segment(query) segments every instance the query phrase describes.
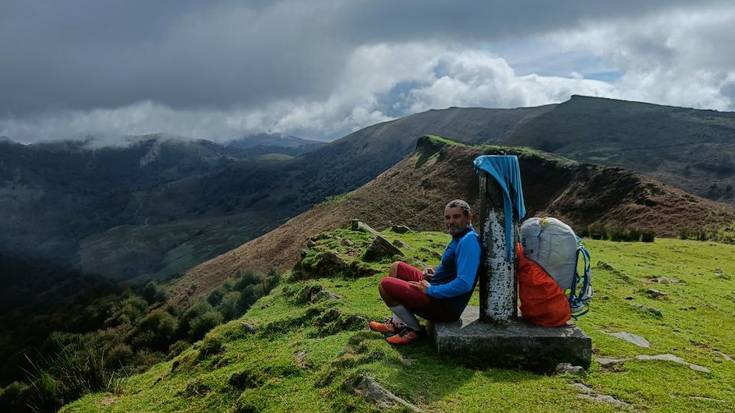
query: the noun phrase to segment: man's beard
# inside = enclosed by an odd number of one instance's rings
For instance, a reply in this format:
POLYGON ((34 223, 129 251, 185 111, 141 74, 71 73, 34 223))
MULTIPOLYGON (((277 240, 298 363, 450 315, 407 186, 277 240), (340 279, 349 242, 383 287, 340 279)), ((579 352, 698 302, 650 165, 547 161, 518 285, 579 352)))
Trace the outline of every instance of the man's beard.
POLYGON ((455 225, 449 225, 447 226, 447 230, 450 234, 454 235, 460 233, 466 229, 466 224, 465 226, 455 225))

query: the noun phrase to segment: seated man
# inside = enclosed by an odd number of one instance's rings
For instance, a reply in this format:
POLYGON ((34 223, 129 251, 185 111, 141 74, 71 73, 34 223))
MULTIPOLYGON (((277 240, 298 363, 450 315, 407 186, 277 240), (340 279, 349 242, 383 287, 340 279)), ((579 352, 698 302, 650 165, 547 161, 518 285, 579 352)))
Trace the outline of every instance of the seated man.
POLYGON ((471 212, 469 204, 462 200, 454 200, 445 205, 444 218, 447 230, 452 237, 436 270, 429 269, 422 271, 403 262, 396 262, 392 264, 389 275, 380 281, 379 292, 383 300, 393 313, 393 317, 385 322, 371 321, 369 325, 370 329, 387 335, 387 341, 392 344, 407 344, 416 339, 422 329, 415 315, 434 321, 457 321, 468 302, 476 283, 480 259, 480 246, 479 237, 472 227, 470 221, 471 212))

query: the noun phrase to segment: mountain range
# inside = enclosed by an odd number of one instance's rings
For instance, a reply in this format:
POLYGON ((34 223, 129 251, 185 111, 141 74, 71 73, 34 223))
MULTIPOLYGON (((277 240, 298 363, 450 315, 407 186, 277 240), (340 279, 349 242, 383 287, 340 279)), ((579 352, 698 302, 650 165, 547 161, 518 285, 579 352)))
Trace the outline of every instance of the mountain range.
POLYGON ((195 265, 223 253, 265 233, 324 200, 355 189, 367 183, 411 153, 420 137, 427 134, 441 135, 466 144, 490 144, 536 148, 579 161, 624 168, 645 175, 698 196, 733 205, 735 177, 735 113, 691 109, 574 95, 570 100, 559 104, 513 109, 453 108, 424 112, 367 127, 328 144, 291 137, 263 135, 224 144, 204 140, 183 141, 156 135, 141 137, 125 147, 89 148, 83 141, 24 145, 7 140, 0 142, 0 206, 6 213, 0 220, 0 250, 7 254, 49 258, 115 279, 175 278, 195 265))

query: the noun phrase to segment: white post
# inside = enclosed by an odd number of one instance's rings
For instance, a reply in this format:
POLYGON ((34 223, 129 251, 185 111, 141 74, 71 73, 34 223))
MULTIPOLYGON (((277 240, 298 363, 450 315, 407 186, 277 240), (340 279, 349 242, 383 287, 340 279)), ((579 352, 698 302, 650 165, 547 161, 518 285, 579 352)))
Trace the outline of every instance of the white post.
POLYGON ((479 177, 480 187, 480 223, 482 254, 482 259, 480 269, 480 320, 500 324, 505 323, 517 318, 517 284, 514 263, 515 251, 512 252, 510 262, 507 258, 507 250, 506 237, 514 237, 513 233, 505 234, 505 220, 513 218, 504 216, 502 191, 494 179, 484 171, 480 171, 479 177))

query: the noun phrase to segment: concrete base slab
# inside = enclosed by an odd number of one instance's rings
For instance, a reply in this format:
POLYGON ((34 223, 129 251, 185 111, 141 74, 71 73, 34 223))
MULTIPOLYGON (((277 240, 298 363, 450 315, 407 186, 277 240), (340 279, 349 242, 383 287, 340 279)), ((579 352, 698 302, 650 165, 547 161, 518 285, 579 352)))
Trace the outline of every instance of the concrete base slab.
POLYGON ((433 339, 436 351, 441 354, 454 355, 474 366, 485 366, 519 368, 540 371, 553 371, 559 363, 569 363, 586 368, 590 367, 592 352, 592 340, 578 327, 571 325, 561 327, 549 328, 532 325, 521 321, 513 321, 506 325, 495 325, 479 321, 479 307, 468 306, 458 321, 450 323, 429 323, 429 332, 433 339))

